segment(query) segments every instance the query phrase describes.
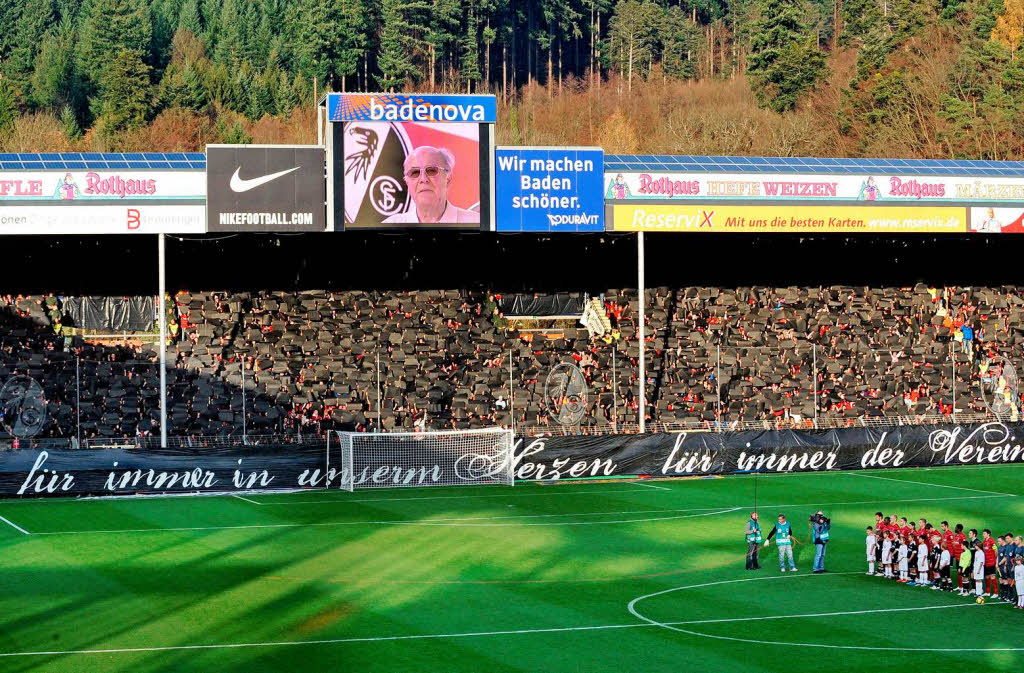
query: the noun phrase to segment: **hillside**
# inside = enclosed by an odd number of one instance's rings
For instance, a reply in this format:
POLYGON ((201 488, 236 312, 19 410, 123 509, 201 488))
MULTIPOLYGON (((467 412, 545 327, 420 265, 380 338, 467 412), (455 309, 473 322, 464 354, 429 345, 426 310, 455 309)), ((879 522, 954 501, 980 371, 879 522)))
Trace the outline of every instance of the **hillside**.
POLYGON ((785 155, 1016 158, 1024 154, 1024 67, 1018 58, 1024 27, 1023 0, 531 0, 91 0, 0 0, 0 150, 195 150, 210 142, 314 142, 314 97, 325 90, 414 90, 493 92, 499 96, 500 144, 602 145, 610 152, 785 155))

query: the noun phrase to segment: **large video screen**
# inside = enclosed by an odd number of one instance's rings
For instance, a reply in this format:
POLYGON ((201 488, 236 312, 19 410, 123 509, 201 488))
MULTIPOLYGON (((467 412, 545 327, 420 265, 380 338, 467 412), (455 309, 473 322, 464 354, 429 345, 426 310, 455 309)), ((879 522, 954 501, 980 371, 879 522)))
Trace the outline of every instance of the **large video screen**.
POLYGON ((489 125, 469 122, 350 121, 336 125, 333 159, 336 185, 342 184, 341 195, 335 190, 336 198, 343 202, 345 228, 437 228, 470 229, 490 228, 489 125))

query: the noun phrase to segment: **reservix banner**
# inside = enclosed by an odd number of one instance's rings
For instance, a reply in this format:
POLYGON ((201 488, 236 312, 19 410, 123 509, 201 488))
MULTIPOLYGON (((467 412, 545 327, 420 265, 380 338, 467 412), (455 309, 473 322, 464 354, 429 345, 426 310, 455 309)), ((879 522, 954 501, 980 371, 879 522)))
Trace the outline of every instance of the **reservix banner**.
MULTIPOLYGON (((821 431, 767 431, 517 438, 511 457, 464 455, 454 465, 438 466, 427 452, 419 462, 407 452, 394 464, 384 462, 365 465, 354 475, 356 486, 429 485, 456 476, 470 481, 506 469, 509 458, 517 480, 555 480, 584 477, 610 477, 630 475, 693 476, 756 472, 823 471, 1013 463, 1024 462, 1024 424, 991 423, 969 426, 909 426, 880 429, 855 428, 821 431)), ((224 492, 252 489, 336 488, 343 477, 334 465, 327 467, 322 445, 212 449, 139 450, 115 449, 43 451, 23 450, 0 452, 0 496, 112 495, 171 492, 224 492)))

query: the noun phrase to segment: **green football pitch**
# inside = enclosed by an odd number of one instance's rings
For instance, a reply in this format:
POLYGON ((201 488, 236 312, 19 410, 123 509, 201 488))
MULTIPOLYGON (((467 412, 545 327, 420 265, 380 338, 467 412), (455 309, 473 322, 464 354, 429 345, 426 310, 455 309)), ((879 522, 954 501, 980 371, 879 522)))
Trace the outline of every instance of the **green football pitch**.
POLYGON ((797 545, 798 573, 779 573, 774 546, 762 553, 762 571, 745 572, 743 530, 756 488, 753 476, 667 481, 542 484, 491 487, 326 491, 235 496, 0 502, 0 671, 245 671, 715 671, 854 671, 909 670, 1020 671, 1024 666, 1024 613, 996 600, 980 605, 961 597, 865 576, 864 528, 877 510, 1003 532, 1024 530, 1024 465, 760 476, 757 480, 757 505, 768 528, 779 511, 788 514, 799 540, 808 543, 807 516, 821 506, 833 519, 826 574, 811 575, 812 545, 797 545))

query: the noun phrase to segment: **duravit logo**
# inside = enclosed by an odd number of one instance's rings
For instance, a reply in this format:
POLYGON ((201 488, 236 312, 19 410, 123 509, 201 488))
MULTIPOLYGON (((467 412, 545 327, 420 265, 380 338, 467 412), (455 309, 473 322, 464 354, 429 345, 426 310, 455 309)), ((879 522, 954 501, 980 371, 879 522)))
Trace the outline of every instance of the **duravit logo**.
POLYGON ((375 98, 370 100, 369 120, 374 121, 454 122, 481 122, 486 120, 485 106, 478 104, 453 104, 449 103, 435 104, 428 102, 415 103, 411 98, 397 104, 383 104, 375 98))

